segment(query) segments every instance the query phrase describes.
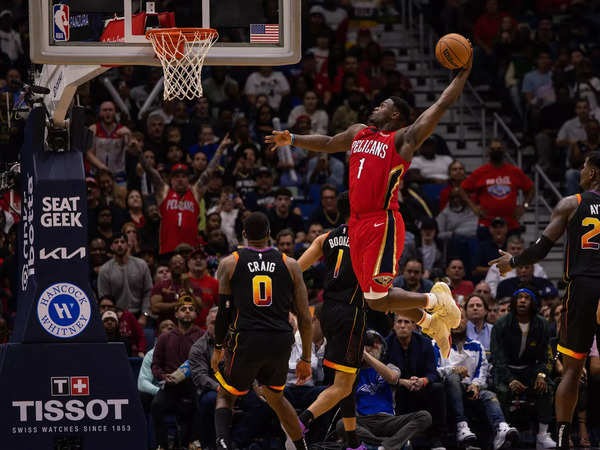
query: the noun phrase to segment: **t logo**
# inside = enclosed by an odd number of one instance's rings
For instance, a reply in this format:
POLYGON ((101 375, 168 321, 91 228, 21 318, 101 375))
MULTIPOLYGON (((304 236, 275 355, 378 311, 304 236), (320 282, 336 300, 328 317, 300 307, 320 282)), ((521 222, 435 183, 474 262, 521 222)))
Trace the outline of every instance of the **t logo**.
POLYGON ((51 396, 70 396, 70 388, 69 377, 51 377, 51 396))
POLYGON ((85 377, 79 376, 81 377, 70 377, 70 381, 71 393, 72 396, 89 396, 89 377, 85 376, 85 377))

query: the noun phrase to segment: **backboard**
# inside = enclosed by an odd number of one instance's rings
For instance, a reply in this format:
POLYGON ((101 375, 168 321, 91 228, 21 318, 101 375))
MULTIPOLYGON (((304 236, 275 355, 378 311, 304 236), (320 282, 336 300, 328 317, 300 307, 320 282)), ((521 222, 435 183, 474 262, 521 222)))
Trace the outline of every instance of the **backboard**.
POLYGON ((154 27, 190 27, 213 28, 219 32, 219 39, 207 55, 205 65, 281 65, 297 63, 301 55, 301 29, 300 0, 157 0, 153 2, 142 0, 29 0, 30 40, 31 58, 33 62, 43 64, 128 65, 160 65, 149 42, 145 37, 146 29, 154 27))

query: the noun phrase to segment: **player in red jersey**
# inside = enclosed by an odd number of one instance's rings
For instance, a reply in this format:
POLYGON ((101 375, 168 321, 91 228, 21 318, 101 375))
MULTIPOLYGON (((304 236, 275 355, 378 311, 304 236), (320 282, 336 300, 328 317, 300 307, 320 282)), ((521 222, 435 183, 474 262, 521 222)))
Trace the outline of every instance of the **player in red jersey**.
POLYGON ((329 153, 350 151, 349 170, 349 184, 351 215, 349 223, 349 233, 352 264, 365 298, 372 309, 379 311, 400 311, 423 327, 424 331, 435 339, 443 353, 449 355, 449 330, 459 325, 461 314, 452 297, 448 286, 444 283, 436 283, 429 294, 412 293, 390 286, 398 271, 398 262, 403 250, 405 233, 404 222, 398 210, 398 186, 414 155, 425 139, 431 135, 444 113, 460 96, 471 70, 472 59, 467 66, 460 71, 434 104, 409 125, 410 107, 404 100, 398 97, 388 98, 375 108, 370 117, 371 126, 360 124, 351 125, 347 130, 332 137, 319 135, 294 135, 287 131, 275 131, 264 140, 275 146, 295 145, 313 151, 329 153))
MULTIPOLYGON (((162 219, 161 220, 159 236, 159 251, 161 255, 173 252, 179 243, 187 243, 195 247, 200 244, 198 233, 198 223, 200 212, 200 206, 205 186, 204 177, 200 177, 195 184, 190 185, 188 165, 182 164, 175 164, 171 169, 170 186, 165 182, 156 168, 152 167, 142 155, 140 161, 144 169, 150 177, 154 187, 156 199, 159 206, 162 219)), ((221 142, 217 151, 220 155, 224 147, 232 143, 226 136, 221 142)))

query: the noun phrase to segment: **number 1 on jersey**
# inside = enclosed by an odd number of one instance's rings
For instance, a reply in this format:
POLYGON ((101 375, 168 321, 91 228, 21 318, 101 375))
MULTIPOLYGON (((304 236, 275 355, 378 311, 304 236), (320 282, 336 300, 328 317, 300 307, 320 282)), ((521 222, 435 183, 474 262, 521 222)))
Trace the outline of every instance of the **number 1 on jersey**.
POLYGON ((271 277, 264 275, 257 275, 252 278, 253 300, 255 305, 261 307, 269 307, 272 303, 272 281, 271 277))
POLYGON ((333 276, 334 279, 338 278, 341 266, 343 255, 344 250, 343 249, 339 249, 333 276))
POLYGON ((361 158, 359 161, 359 166, 358 170, 357 179, 360 179, 362 171, 364 166, 365 160, 365 158, 361 158))

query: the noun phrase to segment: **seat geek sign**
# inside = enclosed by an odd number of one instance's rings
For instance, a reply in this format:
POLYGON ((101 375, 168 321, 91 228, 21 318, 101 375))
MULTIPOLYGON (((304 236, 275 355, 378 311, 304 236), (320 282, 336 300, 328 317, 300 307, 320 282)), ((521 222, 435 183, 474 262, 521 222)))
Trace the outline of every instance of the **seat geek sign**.
POLYGON ((127 450, 147 447, 145 419, 130 364, 123 343, 108 343, 89 281, 87 199, 82 150, 87 148, 83 110, 71 115, 71 149, 60 153, 49 152, 45 145, 45 116, 40 107, 29 114, 21 156, 22 218, 18 240, 18 308, 11 342, 0 346, 0 386, 5 387, 0 400, 0 449, 20 450, 70 448, 85 450, 127 450))

